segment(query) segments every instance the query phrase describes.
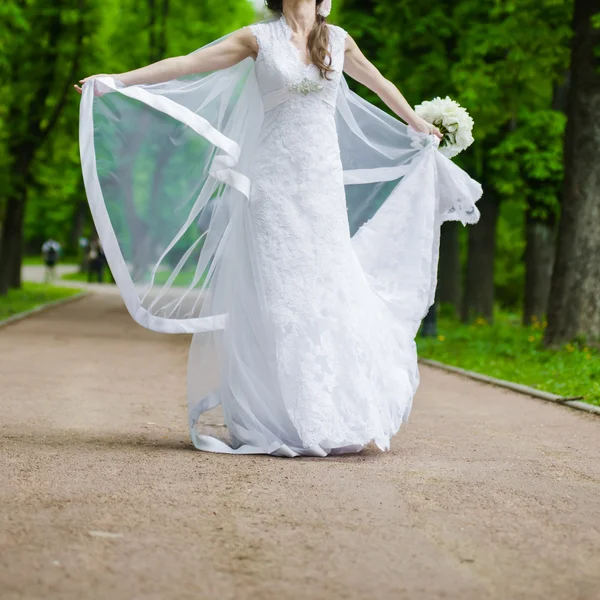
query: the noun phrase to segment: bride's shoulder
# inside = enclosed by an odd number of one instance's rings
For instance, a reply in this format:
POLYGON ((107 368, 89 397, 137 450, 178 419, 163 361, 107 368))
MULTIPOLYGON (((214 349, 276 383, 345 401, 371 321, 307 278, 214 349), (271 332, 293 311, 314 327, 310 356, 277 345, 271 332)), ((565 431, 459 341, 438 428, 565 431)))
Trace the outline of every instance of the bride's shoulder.
POLYGON ((336 25, 331 24, 327 24, 330 32, 334 37, 334 38, 342 41, 346 41, 345 40, 348 35, 348 32, 341 27, 336 25))
POLYGON ((259 47, 264 50, 267 46, 271 45, 271 41, 273 36, 273 21, 262 21, 248 26, 248 28, 254 37, 259 47))
POLYGON ((334 53, 340 53, 345 50, 346 45, 346 41, 348 34, 343 28, 332 24, 328 24, 330 35, 330 44, 334 53))
POLYGON ((255 34, 263 34, 267 31, 270 24, 269 22, 259 22, 249 25, 247 28, 255 34))
POLYGON ((335 35, 345 36, 348 35, 347 31, 345 30, 341 27, 340 26, 328 23, 328 27, 331 32, 335 35))
POLYGON ((285 31, 285 27, 282 18, 272 18, 267 20, 261 21, 249 26, 252 32, 257 36, 273 38, 281 36, 285 31))

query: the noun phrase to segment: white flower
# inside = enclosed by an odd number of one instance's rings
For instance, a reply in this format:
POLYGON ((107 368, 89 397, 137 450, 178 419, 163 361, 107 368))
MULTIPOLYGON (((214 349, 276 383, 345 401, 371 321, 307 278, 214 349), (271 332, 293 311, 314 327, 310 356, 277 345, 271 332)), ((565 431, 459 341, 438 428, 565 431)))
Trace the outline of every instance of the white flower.
POLYGON ((437 97, 430 101, 426 101, 415 107, 415 112, 426 121, 438 127, 444 135, 439 148, 440 152, 449 158, 453 158, 472 144, 474 140, 472 133, 474 123, 467 110, 448 97, 444 99, 437 97))
POLYGON ((331 12, 332 8, 332 0, 323 0, 323 1, 319 7, 318 12, 318 14, 324 17, 328 17, 331 12))

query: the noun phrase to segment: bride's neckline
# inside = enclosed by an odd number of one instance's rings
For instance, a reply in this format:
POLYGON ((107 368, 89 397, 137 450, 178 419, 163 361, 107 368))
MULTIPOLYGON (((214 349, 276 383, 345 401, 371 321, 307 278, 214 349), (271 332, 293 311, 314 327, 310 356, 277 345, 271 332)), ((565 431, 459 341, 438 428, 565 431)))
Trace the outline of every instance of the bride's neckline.
POLYGON ((287 41, 291 49, 295 51, 295 57, 305 68, 309 68, 315 66, 313 62, 306 62, 305 58, 310 58, 307 46, 305 49, 304 54, 301 49, 293 43, 292 39, 294 33, 282 12, 280 19, 280 22, 286 35, 287 41))

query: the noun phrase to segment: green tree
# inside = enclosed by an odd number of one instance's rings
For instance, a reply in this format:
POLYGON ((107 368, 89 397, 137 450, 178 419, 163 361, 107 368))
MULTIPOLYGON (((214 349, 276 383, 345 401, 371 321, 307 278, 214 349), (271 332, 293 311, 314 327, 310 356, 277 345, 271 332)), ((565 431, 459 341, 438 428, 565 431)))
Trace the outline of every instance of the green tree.
POLYGON ((59 0, 53 3, 31 0, 25 3, 13 2, 4 6, 1 15, 3 20, 1 45, 4 51, 2 97, 5 108, 2 116, 2 149, 0 156, 6 160, 1 203, 4 211, 0 244, 0 294, 5 294, 10 287, 20 287, 20 269, 23 247, 23 227, 28 190, 36 184, 34 162, 40 149, 57 126, 67 102, 71 82, 79 68, 86 27, 84 0, 59 0))
POLYGON ((565 147, 565 176, 556 260, 553 276, 546 336, 546 344, 554 346, 580 337, 595 341, 600 340, 600 206, 598 199, 600 192, 600 168, 596 157, 600 134, 596 124, 600 115, 600 71, 598 61, 600 45, 600 0, 576 0, 573 24, 574 35, 571 65, 571 79, 565 147))
POLYGON ((83 76, 95 73, 116 73, 136 68, 169 55, 185 54, 254 20, 254 8, 248 0, 207 0, 200 3, 171 0, 9 0, 0 6, 0 162, 0 294, 20 284, 20 267, 25 241, 30 251, 38 251, 41 240, 50 235, 57 237, 64 245, 74 247, 88 217, 79 164, 77 133, 78 119, 78 98, 70 86, 83 76))
MULTIPOLYGON (((491 319, 498 284, 512 286, 510 291, 502 290, 501 298, 514 301, 522 298, 522 277, 521 256, 516 255, 513 247, 496 245, 514 243, 514 235, 497 235, 499 223, 503 231, 517 229, 522 240, 532 240, 530 246, 539 246, 539 236, 552 243, 560 179, 561 115, 552 110, 554 90, 563 79, 568 64, 571 2, 567 0, 438 0, 434 2, 375 0, 372 10, 368 10, 363 28, 357 31, 375 48, 371 56, 384 74, 394 80, 412 104, 436 96, 449 95, 468 108, 475 120, 476 144, 456 160, 483 183, 485 192, 480 204, 482 218, 478 226, 468 229, 463 317, 467 320, 479 314, 491 319), (536 136, 526 158, 521 151, 528 135, 536 136), (551 140, 539 140, 541 123, 547 124, 551 140), (544 219, 548 221, 542 234, 535 236, 538 222, 544 219), (512 274, 497 271, 498 265, 513 270, 512 274), (514 202, 521 207, 516 211, 507 207, 514 202), (510 263, 505 261, 506 254, 512 257, 510 263), (371 12, 378 25, 372 25, 371 12), (372 33, 379 31, 378 39, 372 33)), ((445 225, 443 231, 440 264, 440 295, 443 300, 458 301, 460 275, 458 258, 460 237, 456 225, 445 225)), ((361 6, 347 0, 341 15, 348 27, 360 22, 361 6)), ((528 252, 533 258, 527 264, 536 281, 544 277, 539 274, 544 252, 528 252)), ((547 268, 543 276, 548 279, 547 268)))

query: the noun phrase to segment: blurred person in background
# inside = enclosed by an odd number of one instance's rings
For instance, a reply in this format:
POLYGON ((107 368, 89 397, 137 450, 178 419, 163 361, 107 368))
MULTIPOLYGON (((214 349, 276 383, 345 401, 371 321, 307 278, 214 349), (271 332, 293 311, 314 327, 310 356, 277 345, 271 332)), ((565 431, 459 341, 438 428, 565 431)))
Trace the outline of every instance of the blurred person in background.
POLYGON ((56 278, 56 271, 55 267, 59 260, 61 251, 61 246, 56 240, 49 238, 42 246, 41 252, 43 261, 45 266, 45 282, 48 283, 54 282, 56 278))
POLYGON ((89 246, 90 242, 88 238, 84 236, 81 236, 78 241, 79 255, 79 269, 80 273, 88 273, 87 261, 88 263, 89 246))
POLYGON ((104 268, 106 259, 104 253, 101 242, 98 238, 95 238, 89 245, 87 257, 88 282, 92 282, 94 277, 98 283, 103 283, 104 268))

